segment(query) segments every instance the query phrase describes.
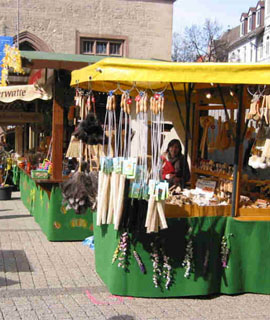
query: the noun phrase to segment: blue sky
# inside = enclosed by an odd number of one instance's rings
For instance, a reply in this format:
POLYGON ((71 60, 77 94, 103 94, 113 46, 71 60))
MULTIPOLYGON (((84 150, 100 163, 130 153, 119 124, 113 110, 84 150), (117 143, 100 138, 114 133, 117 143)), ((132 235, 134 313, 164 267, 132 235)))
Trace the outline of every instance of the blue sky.
POLYGON ((247 12, 250 7, 255 7, 258 1, 256 0, 177 0, 174 4, 174 15, 173 32, 180 32, 187 26, 194 24, 202 24, 205 19, 209 18, 213 20, 217 20, 219 24, 223 26, 226 30, 229 24, 231 28, 240 24, 239 20, 242 12, 247 12))

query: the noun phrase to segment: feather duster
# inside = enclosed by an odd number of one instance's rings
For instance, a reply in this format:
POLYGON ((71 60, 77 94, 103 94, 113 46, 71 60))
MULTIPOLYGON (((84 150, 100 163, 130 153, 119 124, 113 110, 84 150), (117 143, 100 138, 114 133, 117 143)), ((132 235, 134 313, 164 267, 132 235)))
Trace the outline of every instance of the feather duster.
POLYGON ((60 184, 61 189, 63 198, 63 204, 66 204, 68 209, 74 209, 76 214, 84 214, 88 208, 95 209, 96 205, 97 190, 98 184, 97 172, 91 171, 93 172, 81 171, 83 172, 76 171, 69 179, 60 184))
MULTIPOLYGON (((81 140, 85 143, 91 145, 103 144, 103 130, 95 114, 91 112, 89 112, 85 120, 81 121, 79 125, 76 129, 74 133, 74 135, 77 139, 81 140)), ((106 138, 105 143, 107 143, 107 139, 106 138)))

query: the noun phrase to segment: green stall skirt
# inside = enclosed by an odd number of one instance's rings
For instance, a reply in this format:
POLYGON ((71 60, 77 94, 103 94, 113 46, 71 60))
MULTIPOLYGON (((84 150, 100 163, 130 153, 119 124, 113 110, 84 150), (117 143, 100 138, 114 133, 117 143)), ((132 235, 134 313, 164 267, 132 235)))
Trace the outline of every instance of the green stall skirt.
POLYGON ((62 194, 59 187, 53 187, 51 191, 50 198, 46 191, 36 184, 34 180, 21 171, 20 178, 20 184, 21 198, 24 204, 39 225, 49 241, 69 241, 82 240, 92 235, 93 235, 93 215, 89 208, 85 215, 77 215, 74 210, 67 210, 65 206, 62 205, 62 194))
POLYGON ((172 267, 172 276, 173 282, 169 289, 165 288, 165 278, 161 278, 160 285, 156 289, 153 283, 153 264, 150 256, 151 246, 154 236, 140 233, 129 237, 133 240, 128 254, 128 271, 118 267, 118 260, 112 265, 112 259, 119 240, 119 233, 114 231, 112 225, 108 226, 94 227, 95 243, 96 270, 112 294, 127 296, 144 297, 173 297, 217 294, 221 293, 228 294, 237 294, 247 292, 270 294, 270 221, 239 221, 230 217, 200 217, 196 218, 190 218, 168 219, 169 229, 160 231, 159 241, 162 245, 164 251, 169 258, 169 262, 172 267), (188 231, 191 226, 192 230, 193 268, 189 278, 184 278, 185 270, 182 264, 185 257, 188 231), (222 267, 221 256, 221 242, 223 235, 227 235, 229 251, 228 268, 222 267), (133 255, 134 248, 136 249, 146 268, 146 274, 142 273, 133 255))

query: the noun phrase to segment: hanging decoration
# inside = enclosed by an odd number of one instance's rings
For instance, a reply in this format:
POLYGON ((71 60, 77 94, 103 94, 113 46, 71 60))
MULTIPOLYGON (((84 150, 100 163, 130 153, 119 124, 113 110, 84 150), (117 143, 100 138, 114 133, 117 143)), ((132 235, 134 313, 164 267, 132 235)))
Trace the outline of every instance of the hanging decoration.
POLYGON ((185 251, 186 252, 185 255, 182 265, 185 269, 184 277, 187 278, 189 278, 191 274, 192 271, 193 273, 194 266, 193 255, 193 251, 192 228, 190 227, 188 231, 187 238, 187 243, 185 251))
POLYGON ((223 269, 228 268, 228 263, 229 255, 231 250, 229 244, 229 238, 234 235, 231 233, 227 235, 225 235, 222 237, 220 253, 221 255, 221 263, 223 269))
POLYGON ((149 244, 151 245, 152 251, 150 254, 153 265, 153 283, 155 287, 156 288, 161 287, 162 283, 162 278, 166 279, 165 282, 165 287, 167 291, 173 283, 173 277, 172 268, 169 261, 169 256, 167 256, 164 249, 161 245, 159 241, 159 237, 149 244))
POLYGON ((141 258, 135 249, 134 251, 133 249, 133 255, 140 269, 140 270, 144 275, 146 272, 146 270, 141 258))
POLYGON ((4 53, 5 55, 2 61, 2 67, 1 82, 1 86, 7 86, 8 76, 8 70, 12 68, 14 73, 19 73, 23 74, 25 73, 22 67, 21 57, 19 49, 13 46, 6 44, 4 49, 4 53))
POLYGON ((162 133, 164 130, 164 117, 163 113, 164 109, 164 93, 155 93, 155 95, 150 98, 151 124, 151 138, 152 160, 152 167, 151 178, 148 185, 149 191, 148 190, 149 195, 148 206, 146 221, 145 226, 147 229, 147 233, 158 232, 159 228, 162 229, 168 228, 165 216, 164 209, 164 202, 168 195, 168 183, 164 181, 160 182, 161 166, 161 157, 162 137, 162 133))

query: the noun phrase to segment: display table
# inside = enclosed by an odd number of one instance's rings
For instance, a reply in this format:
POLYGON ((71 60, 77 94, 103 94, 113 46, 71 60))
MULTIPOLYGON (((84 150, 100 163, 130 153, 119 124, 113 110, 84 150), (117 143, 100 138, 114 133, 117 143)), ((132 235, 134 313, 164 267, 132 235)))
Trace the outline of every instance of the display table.
POLYGON ((141 272, 132 254, 134 246, 130 248, 128 272, 118 267, 116 262, 112 264, 113 255, 119 240, 119 234, 113 230, 113 226, 104 225, 100 227, 94 226, 95 244, 96 270, 112 294, 127 296, 144 297, 168 297, 202 295, 207 295, 219 293, 228 294, 237 294, 247 292, 270 294, 270 240, 268 236, 270 228, 270 221, 242 221, 229 217, 199 217, 195 218, 174 218, 168 219, 169 228, 160 232, 160 238, 164 240, 164 246, 166 253, 169 257, 173 272, 173 283, 167 291, 163 282, 161 288, 155 288, 152 280, 153 268, 150 254, 153 235, 143 234, 136 234, 137 241, 135 247, 146 268, 146 275, 141 272), (185 270, 182 265, 185 254, 186 241, 185 236, 190 225, 193 229, 194 271, 187 280, 184 276, 185 270), (228 268, 222 268, 220 250, 222 236, 232 234, 229 238, 229 246, 231 251, 228 262, 228 268), (207 269, 204 265, 207 249, 210 252, 207 269))
POLYGON ((51 183, 51 189, 49 191, 42 187, 42 183, 39 179, 39 183, 26 174, 24 170, 20 169, 20 182, 21 200, 39 225, 49 241, 69 241, 82 240, 93 234, 93 216, 89 208, 85 215, 76 215, 74 210, 66 210, 66 207, 62 205, 62 194, 60 189, 58 183, 51 183))

